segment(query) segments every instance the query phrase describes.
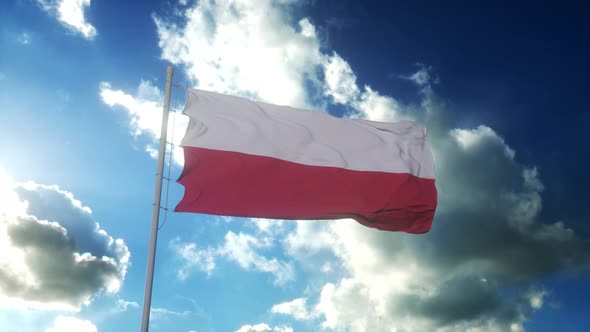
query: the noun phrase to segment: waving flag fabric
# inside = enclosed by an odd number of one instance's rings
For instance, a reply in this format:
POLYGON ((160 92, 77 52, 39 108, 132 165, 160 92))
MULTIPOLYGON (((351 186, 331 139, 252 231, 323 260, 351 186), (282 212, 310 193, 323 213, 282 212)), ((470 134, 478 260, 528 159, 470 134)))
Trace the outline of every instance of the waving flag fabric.
POLYGON ((185 187, 184 196, 174 211, 233 216, 284 219, 331 219, 352 218, 366 226, 383 230, 416 233, 426 233, 431 227, 437 201, 433 158, 424 128, 411 121, 388 123, 358 119, 338 118, 322 112, 303 110, 257 102, 242 98, 198 90, 189 89, 185 112, 190 118, 190 123, 181 144, 184 150, 185 165, 178 182, 185 187))

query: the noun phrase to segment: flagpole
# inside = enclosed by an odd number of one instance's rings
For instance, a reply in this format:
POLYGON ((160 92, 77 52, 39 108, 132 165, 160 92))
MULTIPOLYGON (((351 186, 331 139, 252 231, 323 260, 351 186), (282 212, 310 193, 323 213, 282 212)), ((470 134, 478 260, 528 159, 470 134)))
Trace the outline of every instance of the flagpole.
POLYGON ((162 187, 163 172, 165 155, 167 140, 167 133, 168 119, 170 104, 170 99, 173 71, 173 66, 168 66, 167 69, 164 106, 163 109, 160 142, 157 166, 156 182, 152 214, 151 236, 150 239, 145 288, 141 332, 148 332, 151 303, 153 281, 158 230, 162 187))

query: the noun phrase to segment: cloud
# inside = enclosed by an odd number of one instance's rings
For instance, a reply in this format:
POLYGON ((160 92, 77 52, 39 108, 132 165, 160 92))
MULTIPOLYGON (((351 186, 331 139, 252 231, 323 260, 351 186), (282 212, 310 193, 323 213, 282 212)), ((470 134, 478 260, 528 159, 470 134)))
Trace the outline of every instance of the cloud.
POLYGON ((116 312, 122 312, 126 311, 131 308, 136 309, 138 309, 140 304, 134 301, 127 301, 122 299, 118 299, 117 302, 116 312))
POLYGON ((221 254, 230 260, 235 262, 241 267, 247 270, 251 270, 270 273, 274 276, 276 285, 281 285, 294 280, 294 269, 292 264, 281 261, 274 258, 269 259, 259 254, 255 249, 269 248, 273 245, 269 237, 254 237, 250 235, 242 233, 236 234, 230 231, 225 235, 225 244, 220 250, 221 254))
POLYGON ((163 98, 162 94, 158 88, 148 81, 141 81, 135 97, 120 90, 112 90, 109 82, 101 82, 99 86, 100 92, 100 96, 103 102, 110 107, 118 106, 123 108, 129 113, 131 126, 133 136, 138 136, 144 133, 154 137, 158 137, 160 133, 163 98))
POLYGON ((273 275, 275 285, 281 285, 294 280, 295 274, 293 265, 289 262, 281 261, 275 258, 267 258, 258 251, 271 249, 274 245, 272 238, 268 236, 261 236, 255 237, 251 235, 229 231, 224 238, 224 243, 215 248, 208 248, 205 250, 199 250, 196 243, 186 242, 182 242, 177 238, 170 242, 170 246, 176 253, 177 257, 182 263, 181 267, 178 271, 177 275, 180 280, 187 280, 191 271, 195 267, 204 272, 210 276, 216 265, 215 260, 221 257, 235 263, 245 270, 269 273, 273 275))
POLYGON ((124 280, 129 262, 130 252, 122 239, 114 239, 93 220, 91 210, 79 201, 70 193, 55 186, 47 186, 31 182, 23 183, 14 183, 4 174, 0 174, 0 267, 0 304, 8 306, 20 306, 67 310, 79 310, 82 305, 88 303, 93 295, 101 292, 116 293, 124 280))
POLYGON ((334 53, 333 55, 326 58, 323 64, 325 81, 324 90, 324 95, 331 97, 336 104, 345 104, 349 103, 357 97, 359 93, 359 89, 356 83, 356 76, 353 72, 349 64, 342 58, 338 54, 334 53))
POLYGON ((286 236, 283 244, 290 255, 301 259, 304 258, 309 258, 309 255, 314 255, 321 251, 331 251, 337 243, 336 234, 329 231, 326 227, 327 226, 326 221, 319 221, 306 220, 302 221, 295 221, 295 229, 286 236))
POLYGON ((322 61, 319 41, 315 28, 307 18, 300 19, 292 25, 287 23, 293 21, 285 9, 294 1, 283 0, 279 1, 263 0, 254 2, 225 0, 219 1, 206 0, 196 3, 193 7, 180 9, 183 22, 179 24, 170 19, 154 16, 159 38, 159 45, 162 50, 162 58, 184 68, 188 76, 198 88, 254 98, 263 101, 300 107, 309 107, 313 104, 306 88, 306 84, 317 84, 319 78, 318 67, 322 61))
POLYGON ((241 327, 237 330, 234 332, 291 332, 295 331, 290 327, 286 326, 282 326, 270 327, 268 324, 262 323, 254 325, 245 325, 241 327))
POLYGON ((172 317, 184 317, 192 315, 192 312, 187 310, 185 311, 179 312, 163 308, 151 308, 150 311, 150 320, 158 320, 169 319, 172 317))
POLYGON ((29 33, 25 32, 23 32, 17 36, 17 41, 22 45, 29 45, 31 41, 31 37, 29 33))
POLYGON ((57 316, 52 327, 45 329, 45 332, 98 332, 97 328, 91 321, 87 320, 82 320, 75 317, 67 316, 63 316, 59 315, 61 316, 57 316))
MULTIPOLYGON (((164 97, 159 88, 150 82, 141 80, 135 95, 131 95, 121 90, 115 90, 111 88, 111 84, 107 82, 101 82, 99 86, 99 93, 103 102, 110 107, 119 110, 123 110, 129 117, 129 124, 132 136, 136 138, 142 135, 147 136, 151 141, 144 149, 155 159, 157 158, 158 148, 157 142, 160 137, 162 118, 163 101, 164 97)), ((188 117, 177 113, 170 114, 168 125, 168 139, 174 144, 173 159, 177 165, 183 165, 183 154, 178 147, 188 124, 188 117)))
POLYGON ((306 320, 317 317, 317 315, 308 311, 306 300, 308 299, 302 298, 298 298, 291 301, 287 302, 280 303, 275 305, 271 308, 271 312, 289 315, 299 320, 306 320))
POLYGON ((85 39, 92 40, 97 34, 96 28, 86 21, 84 10, 86 6, 90 8, 91 0, 37 0, 38 5, 45 11, 56 18, 63 26, 74 32, 81 34, 85 39))
POLYGON ((258 233, 269 235, 273 235, 281 233, 285 230, 286 222, 285 220, 278 220, 262 218, 250 218, 247 225, 253 225, 256 229, 258 233))
POLYGON ((423 65, 425 64, 418 63, 419 70, 418 70, 410 75, 401 75, 400 77, 408 80, 412 82, 421 87, 425 86, 429 86, 431 84, 439 84, 440 82, 439 77, 434 75, 432 67, 423 65))
POLYGON ((191 271, 195 267, 204 272, 210 275, 215 268, 215 259, 216 251, 211 248, 204 250, 199 250, 196 243, 182 243, 178 237, 170 242, 170 247, 176 254, 182 262, 182 266, 177 270, 177 277, 181 280, 186 280, 188 277, 191 271))

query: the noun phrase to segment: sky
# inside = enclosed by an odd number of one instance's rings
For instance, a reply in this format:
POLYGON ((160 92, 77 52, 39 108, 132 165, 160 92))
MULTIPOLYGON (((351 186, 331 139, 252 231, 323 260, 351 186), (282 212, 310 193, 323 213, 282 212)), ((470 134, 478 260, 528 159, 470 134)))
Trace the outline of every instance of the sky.
POLYGON ((586 147, 590 116, 587 100, 590 52, 587 47, 590 12, 580 1, 562 5, 523 1, 418 1, 282 0, 154 1, 12 0, 0 2, 0 331, 132 331, 140 328, 166 66, 175 67, 168 140, 175 144, 167 159, 164 206, 172 210, 184 191, 175 181, 183 167, 180 140, 189 121, 181 114, 187 86, 348 117, 385 121, 414 120, 427 128, 435 162, 439 203, 431 231, 421 235, 377 231, 350 221, 294 221, 238 218, 163 212, 158 239, 150 331, 225 331, 250 332, 335 331, 584 331, 590 324, 590 232, 588 196, 590 160, 586 147))

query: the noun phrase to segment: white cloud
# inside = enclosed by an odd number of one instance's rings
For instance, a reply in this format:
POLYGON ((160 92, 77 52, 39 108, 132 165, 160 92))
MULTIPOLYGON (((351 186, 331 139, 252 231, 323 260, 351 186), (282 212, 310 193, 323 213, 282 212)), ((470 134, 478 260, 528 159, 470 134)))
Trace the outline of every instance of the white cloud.
POLYGON ((313 25, 305 18, 290 24, 291 19, 284 9, 293 1, 282 1, 264 0, 254 2, 225 0, 219 1, 206 0, 197 2, 193 7, 180 10, 185 23, 179 24, 160 17, 153 17, 157 26, 160 46, 162 50, 162 58, 185 68, 188 76, 201 89, 252 97, 263 101, 300 107, 308 107, 312 104, 305 88, 306 82, 314 82, 318 80, 317 69, 321 62, 320 44, 313 25))
POLYGON ((182 243, 179 238, 176 238, 170 242, 170 246, 175 252, 182 262, 184 264, 177 270, 177 277, 181 280, 187 280, 191 270, 195 267, 209 275, 215 268, 215 255, 216 253, 214 249, 210 248, 203 250, 199 250, 196 243, 182 243))
POLYGON ((79 319, 75 317, 67 316, 57 316, 52 327, 45 329, 45 332, 98 332, 97 328, 91 321, 79 319))
POLYGON ((93 39, 97 34, 96 28, 86 21, 84 10, 86 7, 90 7, 91 0, 37 0, 37 2, 41 8, 60 21, 61 24, 72 31, 80 34, 87 39, 93 39))
POLYGON ((195 243, 186 242, 182 242, 178 239, 171 241, 170 246, 176 252, 177 257, 182 263, 177 275, 179 279, 185 280, 189 277, 191 270, 195 267, 204 272, 210 275, 214 269, 216 265, 215 261, 217 257, 222 257, 236 264, 245 270, 269 273, 273 275, 275 285, 282 285, 288 282, 293 281, 295 277, 292 263, 279 260, 275 258, 267 258, 258 251, 271 249, 274 245, 273 238, 266 236, 261 236, 255 237, 251 235, 240 233, 236 234, 229 230, 224 237, 224 243, 214 248, 208 248, 205 250, 200 250, 195 243))
POLYGON ((275 305, 271 308, 271 312, 283 314, 292 316, 296 319, 301 320, 306 320, 311 319, 317 316, 317 315, 308 311, 307 304, 307 299, 303 298, 298 298, 291 301, 287 302, 280 303, 275 305))
POLYGON ((342 104, 350 103, 358 97, 360 91, 356 83, 356 76, 353 72, 349 64, 337 54, 335 53, 331 56, 324 59, 324 74, 325 78, 324 95, 332 97, 335 103, 342 104))
POLYGON ((247 270, 251 270, 270 273, 275 277, 274 284, 281 285, 294 280, 294 269, 291 263, 287 263, 273 258, 270 259, 263 256, 256 251, 256 249, 269 248, 272 246, 272 239, 265 237, 254 237, 250 235, 242 233, 236 234, 230 231, 226 234, 224 246, 218 250, 221 254, 230 260, 235 262, 241 267, 247 270))
POLYGON ((55 186, 46 186, 31 182, 23 183, 15 183, 5 174, 0 174, 0 267, 0 305, 11 307, 28 307, 67 310, 79 310, 82 305, 88 303, 93 295, 101 292, 116 293, 124 280, 129 262, 130 252, 122 239, 115 239, 107 234, 93 219, 91 210, 79 201, 70 193, 55 186))
POLYGON ((62 0, 59 4, 58 10, 59 14, 59 20, 70 26, 81 33, 84 37, 88 39, 92 39, 96 34, 96 30, 93 26, 86 22, 84 15, 84 8, 90 6, 90 0, 62 0))
POLYGON ((29 33, 27 32, 23 32, 18 35, 17 40, 20 44, 25 45, 29 45, 31 41, 31 37, 29 33))
POLYGON ((111 107, 117 106, 122 107, 129 113, 134 136, 138 136, 145 132, 149 135, 154 137, 159 138, 161 122, 161 118, 163 99, 158 88, 154 86, 148 81, 141 81, 136 97, 132 96, 120 90, 112 90, 109 82, 100 82, 100 95, 104 103, 111 107))
POLYGON ((438 77, 433 75, 432 67, 428 67, 423 64, 418 63, 419 69, 411 75, 406 76, 402 75, 401 78, 403 78, 413 82, 417 85, 421 87, 425 86, 429 86, 431 84, 439 84, 440 80, 438 77))
POLYGON ((151 308, 150 313, 150 321, 153 320, 158 320, 169 319, 172 317, 186 317, 192 315, 192 312, 187 310, 181 312, 167 309, 163 308, 151 308))
MULTIPOLYGON (((160 137, 162 119, 163 99, 163 95, 158 87, 147 81, 142 80, 139 85, 135 96, 128 94, 121 90, 113 90, 109 82, 101 82, 99 88, 101 100, 110 107, 124 110, 129 117, 131 133, 134 137, 145 135, 153 141, 144 148, 152 158, 157 158, 158 148, 157 142, 160 137)), ((177 165, 183 165, 183 154, 178 147, 188 125, 188 117, 178 113, 171 113, 169 117, 168 126, 168 139, 174 144, 173 159, 177 165)))
MULTIPOLYGON (((337 243, 336 234, 331 233, 326 227, 329 222, 323 221, 303 220, 301 221, 295 221, 296 228, 288 234, 284 240, 284 245, 290 255, 297 257, 302 257, 306 258, 310 255, 315 254, 323 250, 331 251, 333 247, 337 243)), ((336 223, 341 221, 332 221, 336 223)))
POLYGON ((136 309, 138 309, 140 304, 134 301, 127 301, 122 299, 118 299, 117 302, 117 310, 115 311, 122 312, 126 311, 131 308, 136 309))
POLYGON ((254 225, 259 233, 268 235, 272 235, 283 232, 285 230, 285 226, 286 222, 283 220, 279 220, 260 218, 250 218, 247 224, 250 225, 250 224, 254 225))
POLYGON ((270 327, 268 324, 262 323, 254 325, 245 325, 241 327, 237 330, 234 332, 293 332, 293 328, 286 326, 280 326, 270 327))
POLYGON ((543 290, 531 290, 528 295, 529 300, 531 308, 535 309, 539 309, 543 307, 545 299, 548 295, 547 291, 543 290))
POLYGON ((369 293, 370 289, 357 281, 350 279, 343 279, 339 285, 329 283, 324 286, 321 292, 320 301, 316 308, 325 318, 321 326, 330 329, 337 329, 350 328, 354 331, 387 331, 391 330, 393 326, 389 320, 384 318, 384 312, 379 312, 375 310, 376 304, 370 297, 369 293))
POLYGON ((374 121, 393 121, 391 122, 402 120, 401 111, 402 106, 394 97, 384 96, 367 86, 366 86, 361 94, 358 95, 356 99, 352 101, 352 105, 359 113, 356 115, 374 121))

